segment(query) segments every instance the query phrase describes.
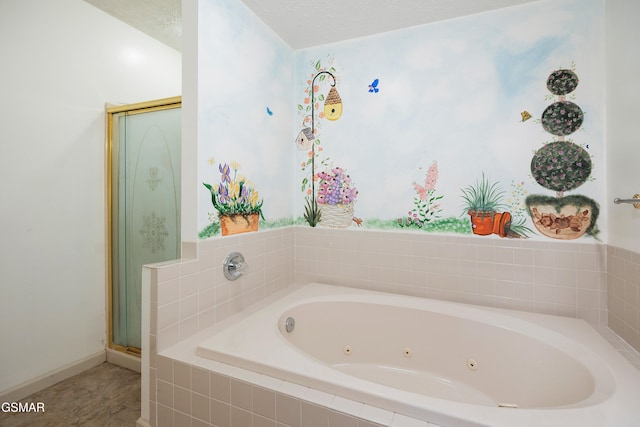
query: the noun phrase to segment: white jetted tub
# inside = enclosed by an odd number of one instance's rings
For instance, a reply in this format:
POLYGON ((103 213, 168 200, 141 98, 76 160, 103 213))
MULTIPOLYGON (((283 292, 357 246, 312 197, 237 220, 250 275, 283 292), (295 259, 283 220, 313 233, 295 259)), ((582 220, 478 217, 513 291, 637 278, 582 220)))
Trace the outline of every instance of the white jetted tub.
POLYGON ((447 427, 464 426, 497 426, 513 427, 536 426, 623 427, 640 425, 640 372, 618 353, 602 336, 583 320, 490 308, 319 284, 309 284, 292 290, 273 303, 235 319, 198 346, 198 355, 447 427))

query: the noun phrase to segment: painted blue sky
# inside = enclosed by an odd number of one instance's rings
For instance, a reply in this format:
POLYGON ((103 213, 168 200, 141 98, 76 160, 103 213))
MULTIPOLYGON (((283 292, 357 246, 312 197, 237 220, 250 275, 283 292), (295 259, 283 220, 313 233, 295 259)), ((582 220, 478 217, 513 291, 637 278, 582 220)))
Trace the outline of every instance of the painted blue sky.
MULTIPOLYGON (((300 164, 308 158, 306 152, 297 151, 294 142, 304 118, 297 114, 296 105, 303 102, 303 90, 317 60, 332 61, 338 77, 338 88, 345 109, 338 121, 318 120, 324 156, 348 170, 360 192, 355 213, 357 217, 392 219, 407 213, 413 202, 413 181, 423 182, 427 168, 436 160, 439 168, 437 193, 442 195, 443 216, 460 216, 461 210, 460 189, 475 182, 483 172, 509 192, 512 182, 524 182, 528 193, 551 194, 530 178, 530 163, 534 151, 553 139, 536 120, 553 100, 547 98, 546 79, 553 70, 574 66, 581 83, 572 95, 585 114, 583 128, 569 137, 579 144, 588 145, 594 165, 591 181, 573 191, 599 201, 604 194, 604 180, 598 165, 604 163, 604 74, 603 5, 601 0, 557 0, 541 1, 457 19, 294 52, 241 3, 212 0, 201 4, 198 61, 198 179, 213 183, 218 170, 207 161, 239 161, 246 176, 255 183, 265 200, 264 213, 269 220, 302 216, 304 205, 300 164), (379 93, 369 93, 368 87, 375 78, 379 79, 379 93), (523 124, 520 114, 525 109, 534 117, 523 124)), ((203 186, 199 195, 198 223, 200 230, 209 223, 210 198, 203 186)), ((320 94, 327 94, 330 85, 321 82, 320 94)))
MULTIPOLYGON (((553 70, 575 65, 580 81, 574 100, 586 113, 583 128, 570 137, 580 144, 588 144, 595 164, 602 163, 603 81, 601 26, 602 3, 596 1, 565 0, 533 3, 497 11, 296 52, 296 79, 299 88, 317 59, 332 57, 340 79, 338 88, 344 104, 344 113, 339 121, 321 123, 320 137, 324 147, 324 154, 349 171, 361 190, 356 215, 363 217, 391 218, 403 215, 412 205, 412 181, 422 181, 431 161, 439 161, 438 193, 446 195, 443 200, 444 216, 457 216, 461 213, 460 189, 476 181, 484 172, 508 191, 512 181, 524 182, 529 193, 552 194, 534 183, 529 170, 533 151, 553 138, 532 120, 522 123, 520 112, 527 109, 537 119, 552 101, 547 99, 546 79, 553 70), (368 93, 368 86, 374 78, 379 78, 379 93, 368 93)), ((596 165, 593 181, 583 185, 577 192, 596 198, 604 194, 603 179, 598 181, 596 165)))

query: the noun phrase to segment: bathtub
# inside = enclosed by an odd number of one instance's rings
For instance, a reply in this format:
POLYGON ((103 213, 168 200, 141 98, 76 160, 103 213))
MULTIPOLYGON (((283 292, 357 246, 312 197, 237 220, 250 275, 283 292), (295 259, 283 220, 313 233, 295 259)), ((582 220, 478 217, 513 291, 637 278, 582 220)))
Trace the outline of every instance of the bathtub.
POLYGON ((640 418, 640 372, 618 353, 602 336, 583 320, 490 308, 313 283, 294 288, 269 304, 224 322, 197 346, 197 355, 446 427, 465 426, 539 426, 621 427, 638 425, 640 418))

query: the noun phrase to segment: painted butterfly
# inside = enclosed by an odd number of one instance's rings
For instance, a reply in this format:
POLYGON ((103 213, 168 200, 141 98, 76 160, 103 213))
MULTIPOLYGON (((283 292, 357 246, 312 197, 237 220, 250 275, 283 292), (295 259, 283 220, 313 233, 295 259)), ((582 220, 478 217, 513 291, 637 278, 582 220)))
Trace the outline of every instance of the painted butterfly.
POLYGON ((368 86, 369 88, 368 92, 373 93, 377 93, 379 92, 379 88, 377 87, 379 83, 379 79, 376 78, 372 83, 368 86))

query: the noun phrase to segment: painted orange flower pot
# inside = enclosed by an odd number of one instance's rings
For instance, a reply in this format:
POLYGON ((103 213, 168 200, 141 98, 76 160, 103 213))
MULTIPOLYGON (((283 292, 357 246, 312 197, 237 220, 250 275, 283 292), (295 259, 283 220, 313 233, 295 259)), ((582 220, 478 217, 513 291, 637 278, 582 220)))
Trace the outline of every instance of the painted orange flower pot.
POLYGON ((502 237, 506 237, 509 231, 509 228, 511 224, 511 214, 508 212, 501 213, 490 211, 488 212, 468 210, 468 214, 470 215, 472 226, 472 233, 479 235, 487 235, 496 234, 502 237))
POLYGON ((222 236, 237 234, 241 233, 258 231, 259 217, 258 212, 253 214, 244 214, 224 215, 220 217, 220 224, 222 236))

